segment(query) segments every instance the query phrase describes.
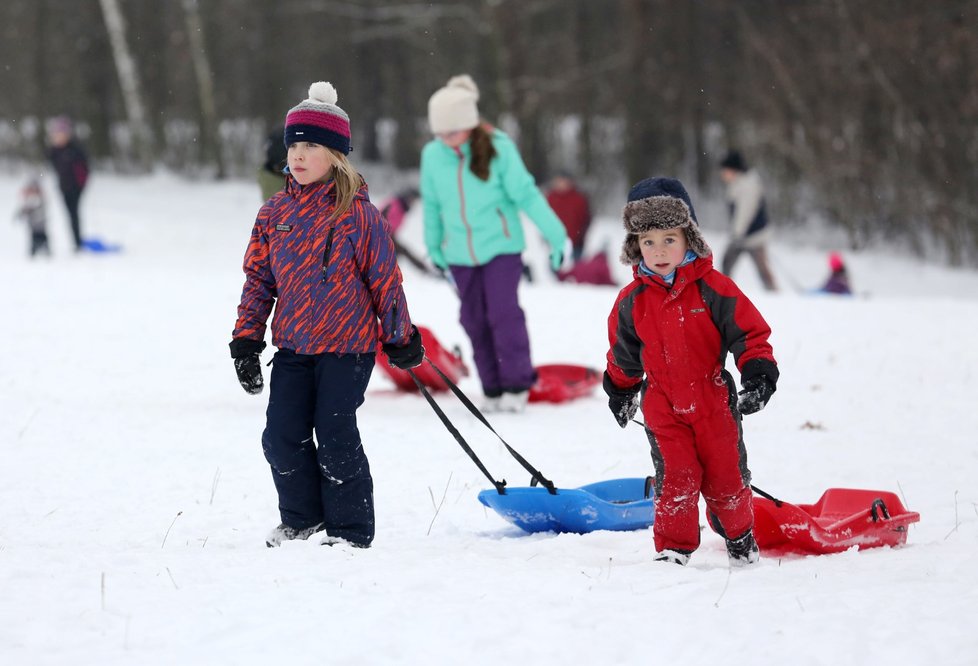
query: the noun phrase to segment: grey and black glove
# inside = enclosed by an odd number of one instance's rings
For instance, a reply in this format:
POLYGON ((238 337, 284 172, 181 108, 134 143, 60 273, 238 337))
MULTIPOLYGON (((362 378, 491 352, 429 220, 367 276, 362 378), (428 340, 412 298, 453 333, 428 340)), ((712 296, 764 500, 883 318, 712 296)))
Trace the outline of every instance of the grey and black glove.
POLYGON ((257 341, 244 338, 234 338, 229 345, 239 383, 247 393, 254 395, 261 393, 263 389, 263 379, 260 360, 260 354, 266 346, 265 341, 257 341))
POLYGON ((739 392, 738 408, 741 414, 753 414, 764 408, 776 390, 776 383, 765 375, 757 375, 747 379, 743 383, 743 390, 739 392))
POLYGON ((638 410, 640 398, 641 382, 633 388, 621 389, 615 386, 611 381, 607 371, 604 372, 603 389, 609 397, 608 406, 620 427, 624 429, 634 417, 638 410))

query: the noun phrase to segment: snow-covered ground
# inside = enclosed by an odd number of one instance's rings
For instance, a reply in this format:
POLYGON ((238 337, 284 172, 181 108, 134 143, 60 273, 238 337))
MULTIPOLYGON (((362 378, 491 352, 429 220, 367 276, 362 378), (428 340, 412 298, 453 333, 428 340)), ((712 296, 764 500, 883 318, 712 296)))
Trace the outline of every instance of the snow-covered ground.
MULTIPOLYGON (((0 277, 4 286, 0 373, 0 664, 497 664, 978 664, 978 344, 978 274, 874 253, 848 255, 859 299, 764 294, 746 259, 735 275, 768 319, 783 377, 770 406, 744 423, 755 484, 794 503, 814 502, 829 486, 891 490, 922 516, 905 547, 802 558, 767 558, 751 569, 730 571, 721 539, 707 529, 688 568, 653 563, 650 532, 525 535, 476 502, 486 482, 420 397, 396 393, 381 372, 375 373, 359 421, 375 479, 378 534, 373 548, 362 552, 298 542, 268 550, 262 538, 278 521, 275 494, 259 442, 267 396, 247 396, 236 382, 227 347, 243 277, 239 267, 259 198, 252 183, 192 183, 167 175, 132 180, 96 174, 82 204, 88 233, 125 246, 119 256, 70 255, 63 210, 48 181, 53 260, 26 259, 26 231, 9 222, 22 179, 0 175, 0 277)), ((652 473, 647 443, 638 426, 620 431, 599 395, 561 406, 531 405, 526 414, 492 417, 496 430, 561 487, 652 473)), ((601 366, 606 347, 605 320, 616 289, 555 284, 548 278, 520 288, 537 363, 570 362, 601 366)), ((414 318, 471 358, 450 287, 407 270, 405 286, 414 318)), ((527 484, 526 474, 457 401, 439 399, 493 473, 515 486, 527 484)), ((824 251, 774 244, 778 279, 814 286, 825 276, 824 251)), ((595 245, 607 236, 617 254, 618 230, 610 219, 596 230, 595 245)), ((725 239, 707 225, 706 238, 721 250, 725 239)), ((461 388, 477 398, 479 384, 469 377, 461 388)), ((419 233, 415 216, 404 234, 419 233)))

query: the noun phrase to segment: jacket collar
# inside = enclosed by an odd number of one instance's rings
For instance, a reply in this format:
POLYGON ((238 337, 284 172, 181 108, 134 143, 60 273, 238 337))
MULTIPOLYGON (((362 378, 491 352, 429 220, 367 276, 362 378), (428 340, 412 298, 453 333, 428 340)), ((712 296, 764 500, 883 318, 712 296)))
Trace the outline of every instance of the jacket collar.
POLYGON ((637 265, 633 265, 633 274, 634 278, 646 284, 656 286, 671 291, 673 295, 677 295, 691 283, 703 277, 713 268, 712 255, 705 257, 699 257, 689 263, 684 264, 676 268, 674 280, 671 285, 657 275, 645 275, 637 265))

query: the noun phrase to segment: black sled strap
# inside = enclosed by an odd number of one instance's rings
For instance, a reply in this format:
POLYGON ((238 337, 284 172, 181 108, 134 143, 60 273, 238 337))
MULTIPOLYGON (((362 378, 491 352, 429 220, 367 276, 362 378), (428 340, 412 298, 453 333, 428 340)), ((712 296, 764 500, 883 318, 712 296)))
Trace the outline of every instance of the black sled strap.
POLYGON ((481 461, 433 398, 427 389, 420 381, 415 374, 412 369, 406 369, 409 374, 422 394, 445 426, 457 441, 461 447, 494 486, 499 495, 505 495, 506 480, 496 481, 481 461))
POLYGON ((784 503, 780 500, 751 484, 750 487, 754 492, 762 497, 771 501, 775 503, 776 507, 781 508, 784 503))
MULTIPOLYGON (((545 487, 552 496, 557 494, 555 485, 504 440, 495 430, 481 412, 461 390, 429 359, 425 359, 465 407, 496 436, 509 452, 531 475, 531 479, 545 487)), ((462 447, 492 481, 491 477, 485 470, 484 466, 434 401, 430 394, 417 377, 412 370, 408 370, 412 378, 430 404, 462 447)), ((493 481, 499 494, 506 494, 501 486, 493 481)))

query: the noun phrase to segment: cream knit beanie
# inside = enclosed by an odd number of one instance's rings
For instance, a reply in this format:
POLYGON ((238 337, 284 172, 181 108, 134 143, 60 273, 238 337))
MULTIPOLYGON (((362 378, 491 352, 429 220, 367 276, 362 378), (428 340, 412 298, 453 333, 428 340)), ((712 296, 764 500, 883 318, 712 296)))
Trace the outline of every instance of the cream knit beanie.
POLYGON ((428 101, 428 115, 430 128, 433 134, 439 134, 472 129, 479 125, 479 115, 477 104, 479 97, 479 90, 472 78, 466 74, 451 77, 445 86, 434 93, 428 101))

